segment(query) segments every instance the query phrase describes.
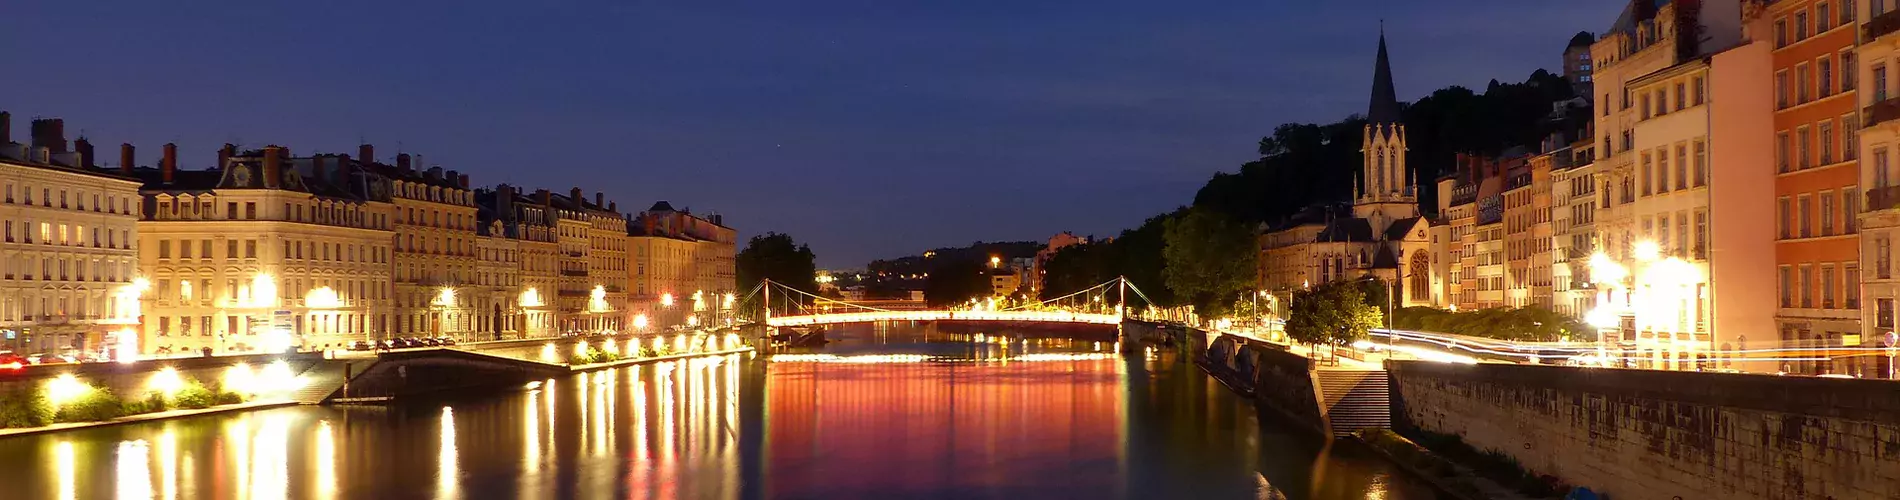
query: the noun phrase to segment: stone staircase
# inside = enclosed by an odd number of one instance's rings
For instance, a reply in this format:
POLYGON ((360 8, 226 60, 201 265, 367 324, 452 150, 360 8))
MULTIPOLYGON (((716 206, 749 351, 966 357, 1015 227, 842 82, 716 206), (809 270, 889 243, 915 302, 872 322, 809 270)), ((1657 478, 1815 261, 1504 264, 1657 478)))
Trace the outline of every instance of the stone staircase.
POLYGON ((1315 373, 1321 405, 1334 436, 1344 436, 1366 428, 1388 429, 1391 425, 1390 416, 1390 398, 1387 372, 1379 370, 1322 369, 1315 373))

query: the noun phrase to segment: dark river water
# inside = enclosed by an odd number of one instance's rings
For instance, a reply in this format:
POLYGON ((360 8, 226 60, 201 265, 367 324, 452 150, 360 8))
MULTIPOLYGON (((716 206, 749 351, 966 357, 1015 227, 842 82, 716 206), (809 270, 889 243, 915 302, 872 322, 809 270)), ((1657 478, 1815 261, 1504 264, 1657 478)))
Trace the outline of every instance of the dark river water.
POLYGON ((1432 498, 1429 492, 1356 446, 1330 445, 1256 413, 1250 405, 1173 354, 1118 356, 1112 343, 1022 337, 1036 332, 943 333, 930 325, 884 324, 834 329, 834 343, 820 351, 762 359, 751 355, 623 368, 545 381, 538 386, 379 407, 295 407, 0 439, 0 498, 316 499, 451 498, 541 499, 546 498, 1250 498, 1381 499, 1432 498))

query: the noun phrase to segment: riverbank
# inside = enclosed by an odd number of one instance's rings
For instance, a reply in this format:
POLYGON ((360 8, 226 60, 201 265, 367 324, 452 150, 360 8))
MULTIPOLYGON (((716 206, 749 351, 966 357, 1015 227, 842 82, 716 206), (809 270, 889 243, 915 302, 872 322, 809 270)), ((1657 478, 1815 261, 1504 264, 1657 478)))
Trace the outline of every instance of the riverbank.
POLYGON ((36 427, 0 429, 0 439, 22 436, 121 425, 153 421, 184 418, 228 412, 255 410, 297 405, 297 402, 279 400, 241 403, 216 406, 198 409, 183 409, 130 415, 101 421, 62 423, 36 427))

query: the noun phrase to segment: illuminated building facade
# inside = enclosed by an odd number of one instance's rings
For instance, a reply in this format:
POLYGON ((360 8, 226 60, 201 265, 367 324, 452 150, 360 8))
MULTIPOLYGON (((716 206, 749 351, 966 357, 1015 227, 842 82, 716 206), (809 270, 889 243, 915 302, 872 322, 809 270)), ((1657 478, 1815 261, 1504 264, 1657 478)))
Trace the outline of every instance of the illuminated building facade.
MULTIPOLYGON (((421 160, 405 153, 397 155, 395 166, 371 162, 367 168, 388 180, 391 198, 396 206, 393 220, 395 304, 396 309, 392 331, 401 337, 430 337, 445 336, 467 341, 477 338, 476 304, 488 302, 481 287, 474 284, 476 260, 476 208, 467 175, 434 167, 418 171, 421 160)), ((360 150, 364 158, 373 158, 372 146, 364 145, 360 150)))
POLYGON ((477 246, 512 258, 513 269, 507 269, 508 265, 485 257, 478 262, 484 273, 497 276, 484 280, 499 284, 487 285, 492 295, 487 306, 490 317, 498 317, 500 335, 506 338, 528 338, 548 336, 556 334, 555 299, 561 280, 561 255, 557 237, 556 212, 551 204, 551 193, 540 189, 531 196, 523 196, 518 188, 503 183, 493 189, 477 191, 478 221, 485 232, 481 235, 487 241, 477 246))
POLYGON ((702 218, 662 200, 632 219, 627 229, 632 262, 631 277, 631 307, 636 317, 645 316, 653 325, 667 326, 698 321, 721 321, 732 317, 733 305, 725 297, 736 293, 736 231, 724 225, 722 216, 713 213, 702 218))
MULTIPOLYGON (((98 168, 89 143, 81 137, 73 150, 68 150, 61 119, 34 119, 30 142, 22 144, 11 141, 9 114, 0 111, 0 206, 5 238, 0 240, 0 348, 22 354, 76 351, 99 352, 116 332, 136 325, 139 312, 135 288, 138 184, 124 168, 115 171, 98 168)), ((123 156, 130 157, 131 148, 126 145, 123 156)))
MULTIPOLYGON (((1778 226, 1774 247, 1777 284, 1776 326, 1783 345, 1806 347, 1859 347, 1860 329, 1858 279, 1848 277, 1859 273, 1859 241, 1855 219, 1861 204, 1857 137, 1860 126, 1854 65, 1857 34, 1854 5, 1844 0, 1791 0, 1769 3, 1757 14, 1770 29, 1772 69, 1775 87, 1773 121, 1775 156, 1775 192, 1778 226)), ((1803 363, 1788 367, 1803 373, 1842 373, 1846 369, 1803 363)))
POLYGON ((389 199, 389 181, 364 170, 347 156, 329 154, 295 159, 286 148, 275 146, 241 152, 228 143, 219 152, 215 169, 179 170, 175 149, 167 144, 159 168, 139 168, 134 172, 144 182, 138 236, 140 271, 151 286, 145 294, 141 344, 149 354, 188 354, 208 349, 215 353, 274 351, 289 347, 334 348, 383 330, 392 312, 389 273, 395 206, 389 199))
POLYGON ((589 202, 580 188, 574 187, 567 196, 551 195, 549 202, 556 215, 557 242, 559 247, 561 276, 557 293, 557 318, 560 330, 577 332, 620 331, 626 327, 627 241, 625 217, 616 211, 617 206, 605 202, 604 196, 597 194, 594 202, 589 202))
MULTIPOLYGON (((1891 346, 1887 339, 1895 332, 1896 300, 1900 300, 1900 280, 1895 277, 1894 265, 1896 229, 1900 227, 1900 172, 1895 167, 1896 155, 1900 155, 1900 93, 1893 74, 1900 69, 1900 3, 1859 0, 1853 2, 1863 25, 1849 25, 1849 32, 1865 30, 1856 51, 1841 54, 1843 68, 1852 68, 1843 82, 1856 87, 1856 107, 1864 110, 1853 123, 1863 125, 1856 138, 1851 131, 1842 137, 1858 139, 1843 152, 1857 150, 1860 159, 1856 184, 1864 188, 1859 213, 1843 221, 1849 232, 1856 232, 1859 256, 1855 268, 1842 279, 1847 300, 1859 306, 1860 342, 1842 342, 1848 346, 1891 346)), ((1893 357, 1873 358, 1869 376, 1893 377, 1893 357)), ((1851 215, 1853 206, 1843 205, 1851 215)))

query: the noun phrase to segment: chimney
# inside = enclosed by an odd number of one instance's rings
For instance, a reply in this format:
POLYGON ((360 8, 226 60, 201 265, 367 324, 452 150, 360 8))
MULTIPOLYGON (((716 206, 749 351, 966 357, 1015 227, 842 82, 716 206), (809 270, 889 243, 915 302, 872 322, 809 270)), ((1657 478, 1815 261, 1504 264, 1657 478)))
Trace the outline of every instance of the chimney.
POLYGON ((536 196, 538 204, 545 206, 551 205, 551 193, 545 189, 537 189, 536 196))
POLYGON ((282 186, 279 183, 282 173, 282 166, 281 164, 284 153, 283 148, 275 145, 268 145, 263 149, 264 161, 264 166, 262 172, 265 186, 282 186))
POLYGON ((374 147, 370 144, 361 144, 359 147, 359 160, 367 164, 375 162, 374 147))
POLYGON ((31 146, 35 148, 46 148, 53 154, 63 153, 67 152, 67 144, 64 138, 62 119, 33 119, 31 126, 31 146))
POLYGON ((445 180, 452 184, 456 184, 458 179, 459 175, 456 170, 447 170, 446 173, 445 180))
POLYGON ((350 156, 346 154, 334 155, 338 161, 335 174, 337 178, 336 184, 346 190, 349 189, 352 165, 350 156))
POLYGON ((11 117, 10 112, 0 111, 0 145, 11 144, 10 130, 11 122, 11 117))
POLYGON ((136 164, 134 146, 128 143, 123 143, 121 150, 120 172, 124 174, 133 175, 136 164))
POLYGON ((437 180, 442 179, 442 169, 439 167, 432 167, 423 172, 425 178, 431 180, 437 180))
POLYGON ((163 182, 167 184, 172 183, 174 178, 176 167, 176 145, 172 143, 167 143, 162 148, 163 154, 160 167, 163 182))
POLYGON ((411 172, 410 155, 405 153, 397 154, 397 167, 401 169, 405 174, 411 172))
POLYGON ((585 203, 584 194, 582 190, 578 187, 574 187, 571 189, 570 196, 571 200, 577 205, 585 203))
POLYGON ((595 200, 594 205, 599 206, 604 205, 604 192, 595 192, 595 200))
POLYGON ((77 161, 74 162, 76 166, 90 168, 94 166, 94 148, 86 138, 82 136, 75 141, 75 151, 78 155, 77 161))
POLYGON ((613 202, 609 202, 608 207, 609 211, 613 211, 617 213, 617 203, 613 202))
POLYGON ((217 168, 221 169, 225 168, 230 159, 236 155, 236 146, 226 142, 219 151, 219 154, 217 168))
MULTIPOLYGON (((333 180, 329 174, 324 168, 326 159, 325 155, 313 155, 312 160, 313 167, 311 171, 313 178, 320 181, 329 181, 333 180)), ((329 183, 335 185, 334 181, 329 183)))
POLYGON ((470 185, 469 175, 465 174, 459 174, 458 178, 458 182, 459 186, 463 189, 468 189, 470 185))

